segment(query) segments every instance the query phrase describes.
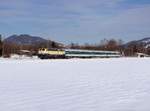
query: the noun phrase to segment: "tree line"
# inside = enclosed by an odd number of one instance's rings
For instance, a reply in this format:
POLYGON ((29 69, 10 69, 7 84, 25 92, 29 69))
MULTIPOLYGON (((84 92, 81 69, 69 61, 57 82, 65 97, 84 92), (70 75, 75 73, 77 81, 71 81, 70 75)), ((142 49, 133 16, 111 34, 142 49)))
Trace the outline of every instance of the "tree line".
POLYGON ((62 45, 61 46, 59 45, 55 42, 51 41, 47 41, 47 43, 42 43, 30 45, 23 45, 19 44, 9 43, 2 41, 2 37, 0 35, 0 56, 8 57, 12 54, 22 54, 21 50, 26 50, 30 51, 30 55, 36 55, 38 52, 39 48, 56 48, 61 49, 65 48, 76 49, 95 50, 101 50, 114 51, 118 51, 125 56, 134 56, 136 52, 143 53, 150 55, 150 47, 144 48, 146 47, 142 44, 135 44, 133 43, 128 45, 124 45, 124 42, 122 40, 110 39, 104 39, 99 42, 101 43, 95 44, 90 44, 86 43, 83 45, 81 45, 77 43, 72 43, 66 46, 62 45))
POLYGON ((135 42, 128 44, 124 44, 124 43, 120 38, 119 40, 115 39, 105 39, 101 40, 99 44, 89 44, 87 43, 83 45, 79 45, 78 43, 71 43, 69 46, 70 48, 75 49, 85 49, 90 50, 88 49, 93 50, 101 50, 114 51, 118 51, 124 56, 135 56, 136 53, 143 53, 149 55, 150 55, 150 47, 145 47, 145 45, 141 43, 142 44, 133 43, 135 42))

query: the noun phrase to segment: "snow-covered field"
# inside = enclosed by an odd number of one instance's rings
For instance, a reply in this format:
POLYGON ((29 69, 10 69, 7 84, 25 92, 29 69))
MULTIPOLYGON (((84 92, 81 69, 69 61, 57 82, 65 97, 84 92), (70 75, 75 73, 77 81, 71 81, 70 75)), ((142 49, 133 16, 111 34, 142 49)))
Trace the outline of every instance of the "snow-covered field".
POLYGON ((0 59, 0 111, 150 111, 150 58, 117 58, 115 59, 89 59, 55 60, 10 60, 0 59))

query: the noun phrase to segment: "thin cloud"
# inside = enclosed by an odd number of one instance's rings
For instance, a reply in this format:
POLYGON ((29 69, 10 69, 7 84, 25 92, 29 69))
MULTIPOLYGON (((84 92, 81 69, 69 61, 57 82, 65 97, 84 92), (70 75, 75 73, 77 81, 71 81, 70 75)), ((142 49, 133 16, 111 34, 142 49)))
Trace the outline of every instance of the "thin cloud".
POLYGON ((0 0, 0 22, 2 25, 0 28, 3 34, 7 34, 13 33, 27 33, 35 35, 39 35, 48 36, 52 36, 57 40, 62 41, 66 41, 71 42, 69 41, 82 42, 95 42, 104 38, 122 37, 122 39, 127 40, 136 38, 140 36, 148 36, 150 27, 149 17, 150 5, 146 5, 147 2, 136 2, 136 1, 131 4, 128 0, 54 0, 39 0, 41 1, 33 0, 0 0))

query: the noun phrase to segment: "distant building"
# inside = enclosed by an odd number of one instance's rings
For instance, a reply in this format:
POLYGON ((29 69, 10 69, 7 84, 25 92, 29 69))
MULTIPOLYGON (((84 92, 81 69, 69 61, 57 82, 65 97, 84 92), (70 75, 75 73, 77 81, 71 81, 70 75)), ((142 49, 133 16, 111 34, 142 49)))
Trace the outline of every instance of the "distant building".
POLYGON ((150 57, 150 56, 144 53, 136 53, 135 56, 138 57, 150 57))
POLYGON ((22 55, 30 56, 34 56, 36 52, 35 51, 23 50, 19 50, 17 54, 22 55))

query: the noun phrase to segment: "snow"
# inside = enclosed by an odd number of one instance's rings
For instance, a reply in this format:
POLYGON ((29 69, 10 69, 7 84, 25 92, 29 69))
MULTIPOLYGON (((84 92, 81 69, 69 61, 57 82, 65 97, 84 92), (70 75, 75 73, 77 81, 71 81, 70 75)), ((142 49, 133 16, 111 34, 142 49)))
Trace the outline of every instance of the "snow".
POLYGON ((150 44, 147 44, 145 47, 145 48, 149 48, 150 46, 150 44))
POLYGON ((79 59, 57 60, 24 60, 0 59, 0 111, 150 111, 150 69, 149 71, 150 59, 148 58, 114 58, 112 59, 79 59))
POLYGON ((142 42, 147 44, 148 43, 150 42, 150 38, 147 39, 143 40, 142 41, 142 42))
MULTIPOLYGON (((32 59, 39 59, 38 56, 30 56, 24 55, 12 54, 9 59, 17 59, 21 60, 22 59, 26 60, 30 59, 34 60, 32 59)), ((2 59, 3 59, 3 58, 2 57, 2 59)))

